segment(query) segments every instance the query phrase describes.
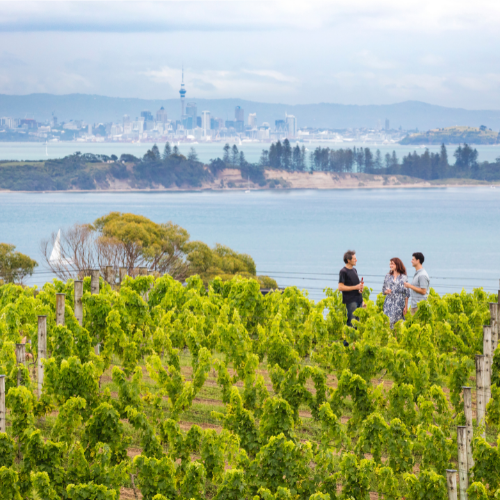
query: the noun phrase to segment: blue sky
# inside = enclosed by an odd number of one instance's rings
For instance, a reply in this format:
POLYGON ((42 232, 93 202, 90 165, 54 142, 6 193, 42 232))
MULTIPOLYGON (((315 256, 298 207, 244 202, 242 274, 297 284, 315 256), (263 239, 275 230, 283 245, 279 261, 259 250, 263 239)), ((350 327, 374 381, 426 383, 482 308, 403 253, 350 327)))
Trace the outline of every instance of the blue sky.
POLYGON ((0 2, 0 93, 21 94, 44 92, 59 94, 86 93, 124 97, 171 98, 179 96, 180 68, 184 63, 187 98, 213 98, 236 97, 264 102, 299 103, 329 102, 348 104, 385 104, 409 100, 419 100, 435 104, 472 109, 500 109, 500 29, 500 1, 399 0, 289 1, 267 2, 252 1, 80 2, 0 2))

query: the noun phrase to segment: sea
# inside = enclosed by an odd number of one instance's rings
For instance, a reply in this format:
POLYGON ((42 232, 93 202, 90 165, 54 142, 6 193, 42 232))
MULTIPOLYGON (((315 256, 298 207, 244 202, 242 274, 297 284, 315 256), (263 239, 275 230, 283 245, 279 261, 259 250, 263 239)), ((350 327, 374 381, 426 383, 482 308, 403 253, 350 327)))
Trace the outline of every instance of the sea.
POLYGON ((53 233, 76 223, 88 223, 111 211, 130 212, 143 215, 157 222, 172 221, 188 230, 192 240, 200 240, 212 245, 219 243, 252 256, 256 263, 258 273, 273 277, 281 287, 296 286, 306 291, 313 300, 324 298, 324 288, 337 286, 339 270, 343 267, 343 253, 349 249, 355 250, 358 258, 358 273, 375 294, 379 293, 392 256, 401 258, 407 267, 409 276, 413 276, 410 260, 413 252, 422 252, 425 257, 424 266, 431 278, 431 285, 438 293, 453 293, 480 287, 495 294, 499 287, 500 269, 500 188, 486 187, 465 188, 314 190, 264 190, 216 192, 108 193, 0 193, 0 242, 10 243, 39 262, 39 267, 27 283, 40 286, 53 278, 42 259, 39 242, 53 233))
MULTIPOLYGON (((39 142, 0 142, 0 160, 44 160, 58 158, 73 154, 77 152, 120 156, 125 153, 141 157, 153 146, 152 142, 131 143, 117 142, 74 142, 51 142, 47 144, 39 142)), ((384 144, 353 142, 336 143, 325 141, 308 141, 296 143, 292 141, 293 148, 298 143, 300 147, 304 146, 308 152, 312 152, 317 147, 336 149, 358 147, 368 147, 374 152, 379 149, 382 155, 395 151, 400 161, 406 154, 416 151, 421 155, 425 150, 425 146, 405 146, 398 144, 384 144)), ((192 147, 194 148, 200 161, 207 162, 223 155, 224 142, 181 143, 177 144, 181 154, 187 155, 192 147)), ((269 149, 270 144, 256 142, 244 143, 237 145, 239 151, 243 151, 248 162, 258 162, 263 149, 269 149)), ((473 146, 479 151, 478 161, 493 161, 500 156, 500 145, 483 145, 473 146)), ((447 146, 450 163, 454 162, 453 154, 457 147, 456 145, 447 146)), ((427 146, 432 153, 440 151, 440 146, 427 146)), ((159 142, 158 147, 162 150, 165 144, 159 142)), ((231 146, 235 143, 231 142, 231 146)))

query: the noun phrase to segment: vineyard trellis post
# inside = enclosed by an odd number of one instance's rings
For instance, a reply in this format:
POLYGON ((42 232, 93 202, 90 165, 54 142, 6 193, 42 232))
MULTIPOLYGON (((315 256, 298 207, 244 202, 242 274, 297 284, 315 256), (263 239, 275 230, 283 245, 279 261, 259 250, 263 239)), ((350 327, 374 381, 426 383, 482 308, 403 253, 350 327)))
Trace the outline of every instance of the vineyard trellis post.
MULTIPOLYGON (((92 295, 97 294, 95 295, 99 294, 99 281, 100 271, 97 269, 93 269, 95 270, 91 270, 91 293, 92 295)), ((94 351, 96 355, 99 355, 99 343, 98 341, 94 347, 94 351)))
POLYGON ((42 394, 44 374, 44 370, 43 361, 46 357, 46 345, 47 333, 46 324, 47 316, 38 316, 38 357, 37 362, 38 372, 37 377, 38 389, 38 393, 39 399, 42 394))
POLYGON ((65 321, 65 294, 63 293, 57 293, 56 296, 56 325, 63 325, 64 327, 65 321))
POLYGON ((6 432, 6 416, 5 395, 5 375, 0 375, 0 432, 6 432))
POLYGON ((140 267, 139 270, 139 275, 142 276, 147 276, 148 274, 148 268, 146 267, 140 267))
POLYGON ((99 279, 100 273, 99 269, 95 269, 90 271, 91 277, 91 294, 99 294, 99 279))
POLYGON ((127 268, 125 267, 120 267, 119 270, 119 282, 120 286, 121 284, 125 279, 125 278, 127 275, 127 268))
POLYGON ((490 312, 491 320, 490 318, 491 334, 491 343, 492 355, 498 346, 498 340, 500 333, 500 291, 499 293, 499 303, 493 303, 495 302, 489 304, 490 308, 490 312))
MULTIPOLYGON (((484 380, 485 366, 485 355, 476 355, 476 392, 477 422, 477 426, 485 426, 485 413, 486 409, 484 380)), ((485 437, 485 430, 483 433, 483 437, 485 437)))
POLYGON ((483 354, 485 358, 484 365, 484 371, 483 378, 484 384, 483 386, 485 394, 485 409, 491 397, 491 369, 493 361, 492 348, 492 330, 491 326, 483 326, 483 354))
POLYGON ((474 463, 472 451, 473 427, 472 399, 472 392, 471 387, 463 386, 462 389, 463 389, 464 411, 466 423, 467 433, 467 466, 468 472, 473 467, 474 463))
POLYGON ((74 280, 74 314, 81 327, 83 323, 83 305, 82 301, 83 291, 83 280, 74 280))
MULTIPOLYGON (((26 359, 25 344, 20 344, 16 343, 15 350, 16 357, 16 361, 17 365, 24 365, 26 361, 26 359)), ((23 381, 22 377, 22 373, 18 368, 17 377, 17 386, 21 386, 23 381)))
POLYGON ((458 426, 457 429, 458 460, 459 484, 460 496, 460 500, 467 500, 468 479, 467 458, 467 428, 464 426, 458 426))
POLYGON ((458 500, 457 497, 457 470, 451 470, 447 469, 446 472, 447 479, 447 483, 448 499, 451 500, 458 500))

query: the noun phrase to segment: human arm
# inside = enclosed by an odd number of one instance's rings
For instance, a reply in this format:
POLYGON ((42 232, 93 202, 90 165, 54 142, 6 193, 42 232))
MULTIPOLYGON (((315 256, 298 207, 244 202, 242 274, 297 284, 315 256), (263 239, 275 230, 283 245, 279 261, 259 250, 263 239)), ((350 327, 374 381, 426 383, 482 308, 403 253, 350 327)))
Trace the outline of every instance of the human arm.
POLYGON ((427 291, 427 289, 418 287, 407 282, 405 283, 404 284, 405 288, 414 290, 416 292, 422 295, 426 295, 427 291))
POLYGON ((389 287, 389 279, 390 275, 386 275, 384 279, 384 281, 382 289, 382 293, 385 295, 391 294, 392 292, 392 291, 389 287))
POLYGON ((341 292, 345 292, 357 290, 362 290, 363 288, 363 284, 361 283, 357 285, 353 286, 346 286, 344 283, 340 282, 339 281, 338 290, 341 292))
POLYGON ((408 310, 408 297, 405 297, 405 304, 403 312, 403 316, 405 316, 407 314, 408 310))

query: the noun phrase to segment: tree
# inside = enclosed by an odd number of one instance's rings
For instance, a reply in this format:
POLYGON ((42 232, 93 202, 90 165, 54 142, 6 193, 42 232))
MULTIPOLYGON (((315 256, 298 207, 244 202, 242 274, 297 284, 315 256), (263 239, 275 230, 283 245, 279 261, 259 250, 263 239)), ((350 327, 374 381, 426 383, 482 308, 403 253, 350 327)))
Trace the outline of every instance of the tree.
POLYGON ((158 147, 155 143, 151 150, 152 153, 154 157, 155 161, 160 161, 161 159, 161 157, 160 152, 158 147))
POLYGON ((239 160, 239 165, 240 167, 244 167, 247 163, 245 156, 243 151, 240 151, 239 160))
POLYGON ((293 148, 292 159, 292 170, 302 170, 301 165, 301 151, 299 146, 298 144, 293 148))
POLYGON ((4 243, 0 243, 0 279, 8 283, 17 282, 22 283, 25 277, 33 274, 34 269, 39 264, 28 256, 16 251, 14 245, 4 243))
POLYGON ((179 149, 177 145, 174 145, 173 152, 172 154, 174 155, 178 155, 180 154, 179 149))
POLYGON ((465 143, 463 147, 460 144, 454 154, 455 160, 456 158, 455 167, 464 171, 468 171, 474 168, 477 168, 477 163, 478 153, 476 149, 472 149, 469 145, 465 143))
POLYGON ((228 143, 226 143, 223 149, 224 153, 223 157, 223 161, 227 164, 231 163, 230 162, 230 147, 228 143))
POLYGON ((164 149, 163 156, 162 154, 162 159, 165 161, 169 158, 172 153, 170 143, 168 142, 166 142, 164 149))
POLYGON ((377 149, 374 162, 374 169, 377 170, 382 168, 382 158, 381 153, 379 149, 377 149))
POLYGON ((284 170, 290 170, 292 157, 292 151, 289 140, 285 138, 283 145, 283 151, 282 155, 283 161, 282 160, 283 165, 284 170))
POLYGON ((269 150, 267 150, 263 149, 259 160, 259 165, 263 167, 269 166, 269 150))
POLYGON ((194 148, 195 147, 191 147, 188 156, 188 160, 191 161, 199 161, 198 158, 198 156, 194 148))
POLYGON ((236 145, 233 145, 232 149, 231 150, 231 163, 234 167, 235 166, 238 164, 239 153, 238 149, 236 145))
POLYGON ((438 178, 446 178, 448 174, 449 164, 448 160, 448 156, 446 146, 442 143, 439 157, 438 172, 438 178))
POLYGON ((90 269, 103 269, 107 266, 111 266, 115 269, 126 267, 130 273, 133 268, 148 266, 162 273, 167 273, 178 279, 183 279, 188 276, 188 266, 185 259, 186 255, 185 247, 189 239, 189 232, 171 222, 158 224, 142 216, 113 212, 107 215, 98 219, 92 224, 76 224, 60 232, 59 244, 60 254, 58 260, 51 259, 51 254, 57 239, 56 233, 41 242, 41 251, 48 266, 59 278, 64 279, 87 276, 90 269))

